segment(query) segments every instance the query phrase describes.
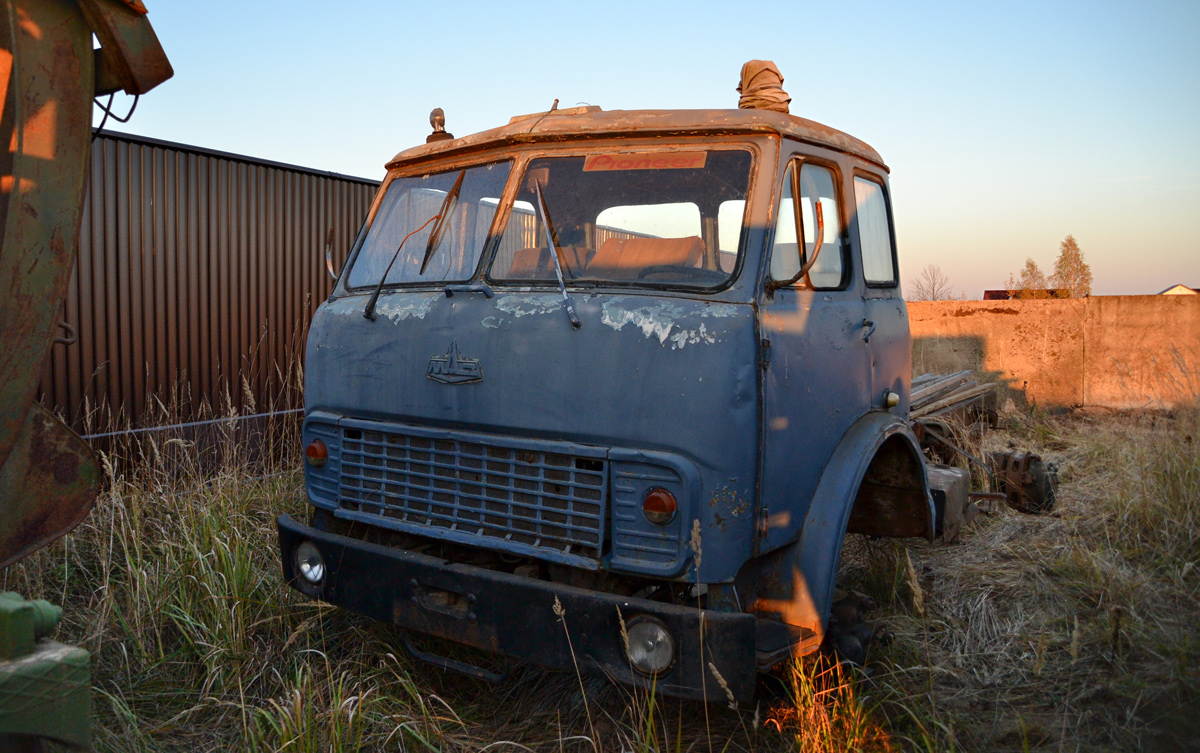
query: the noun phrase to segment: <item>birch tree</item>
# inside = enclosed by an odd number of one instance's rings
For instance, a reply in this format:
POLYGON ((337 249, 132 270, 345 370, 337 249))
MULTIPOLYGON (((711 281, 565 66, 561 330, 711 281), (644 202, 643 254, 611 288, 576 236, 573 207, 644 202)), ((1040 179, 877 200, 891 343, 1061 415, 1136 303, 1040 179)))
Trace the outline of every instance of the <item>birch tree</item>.
POLYGON ((1019 277, 1009 276, 1006 288, 1014 293, 1013 298, 1020 299, 1049 298, 1051 294, 1048 289, 1048 283, 1047 278, 1035 261, 1029 257, 1020 273, 1019 277))
POLYGON ((1083 253, 1073 235, 1067 235, 1060 245, 1060 253, 1054 264, 1054 271, 1049 280, 1051 287, 1067 292, 1070 298, 1081 298, 1090 296, 1091 292, 1092 274, 1089 266, 1084 260, 1083 253))

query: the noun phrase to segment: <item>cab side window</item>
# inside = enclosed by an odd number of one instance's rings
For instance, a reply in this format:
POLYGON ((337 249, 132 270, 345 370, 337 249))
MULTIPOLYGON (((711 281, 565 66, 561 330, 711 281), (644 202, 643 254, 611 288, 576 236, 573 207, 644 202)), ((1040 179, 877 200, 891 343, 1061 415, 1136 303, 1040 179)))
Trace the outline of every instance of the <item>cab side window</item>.
POLYGON ((855 177, 854 184, 864 277, 869 285, 892 286, 897 284, 897 279, 886 194, 881 184, 863 177, 855 177))
POLYGON ((786 280, 792 278, 812 256, 817 249, 816 239, 818 226, 816 208, 819 201, 824 227, 822 245, 808 274, 796 283, 819 289, 835 289, 843 286, 845 275, 845 240, 841 230, 840 211, 835 179, 831 169, 815 164, 793 162, 785 175, 771 255, 770 274, 774 280, 786 280), (795 184, 799 185, 801 234, 804 241, 803 248, 798 247, 796 225, 795 184))

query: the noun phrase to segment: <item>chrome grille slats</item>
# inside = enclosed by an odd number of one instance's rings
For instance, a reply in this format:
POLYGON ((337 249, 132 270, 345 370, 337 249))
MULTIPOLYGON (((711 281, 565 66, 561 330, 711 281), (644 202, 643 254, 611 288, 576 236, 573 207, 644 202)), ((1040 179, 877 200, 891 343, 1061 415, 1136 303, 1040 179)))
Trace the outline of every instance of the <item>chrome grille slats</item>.
POLYGON ((503 550, 556 555, 553 559, 598 561, 601 555, 608 479, 607 462, 602 451, 595 450, 593 455, 580 454, 580 447, 556 453, 549 442, 540 447, 524 441, 478 435, 463 436, 448 432, 426 437, 421 430, 405 427, 381 429, 342 427, 339 507, 387 526, 503 550))

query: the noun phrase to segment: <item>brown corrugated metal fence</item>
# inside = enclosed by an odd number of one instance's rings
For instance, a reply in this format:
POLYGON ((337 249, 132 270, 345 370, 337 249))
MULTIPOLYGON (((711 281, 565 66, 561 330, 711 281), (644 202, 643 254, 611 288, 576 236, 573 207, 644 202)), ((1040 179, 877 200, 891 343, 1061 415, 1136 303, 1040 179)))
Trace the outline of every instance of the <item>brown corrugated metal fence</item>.
POLYGON ((159 401, 172 406, 166 418, 186 420, 200 416, 202 403, 223 411, 226 394, 236 407, 248 408, 244 386, 258 409, 295 407, 299 397, 295 382, 310 316, 332 287, 324 261, 325 236, 332 227, 334 267, 339 269, 376 191, 378 182, 108 132, 94 140, 88 196, 84 209, 77 266, 71 280, 63 319, 79 330, 76 344, 54 346, 43 377, 41 400, 81 427, 100 428, 115 414, 135 423, 144 421, 159 401))

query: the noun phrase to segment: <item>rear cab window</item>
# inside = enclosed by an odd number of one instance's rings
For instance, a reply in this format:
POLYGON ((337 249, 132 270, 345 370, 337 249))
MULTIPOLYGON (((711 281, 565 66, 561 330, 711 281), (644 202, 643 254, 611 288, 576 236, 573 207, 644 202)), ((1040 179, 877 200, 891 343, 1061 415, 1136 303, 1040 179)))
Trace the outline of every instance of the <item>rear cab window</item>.
POLYGON ((890 212, 887 195, 883 184, 872 178, 859 175, 854 177, 854 190, 864 278, 868 286, 883 287, 892 287, 898 284, 894 242, 891 231, 890 212))
POLYGON ((488 276, 497 282, 552 282, 556 280, 554 249, 567 286, 606 285, 610 284, 715 288, 727 283, 736 268, 754 157, 748 149, 718 148, 699 143, 676 151, 622 151, 532 158, 518 184, 517 193, 488 276), (545 217, 537 205, 538 188, 545 203, 545 217))

